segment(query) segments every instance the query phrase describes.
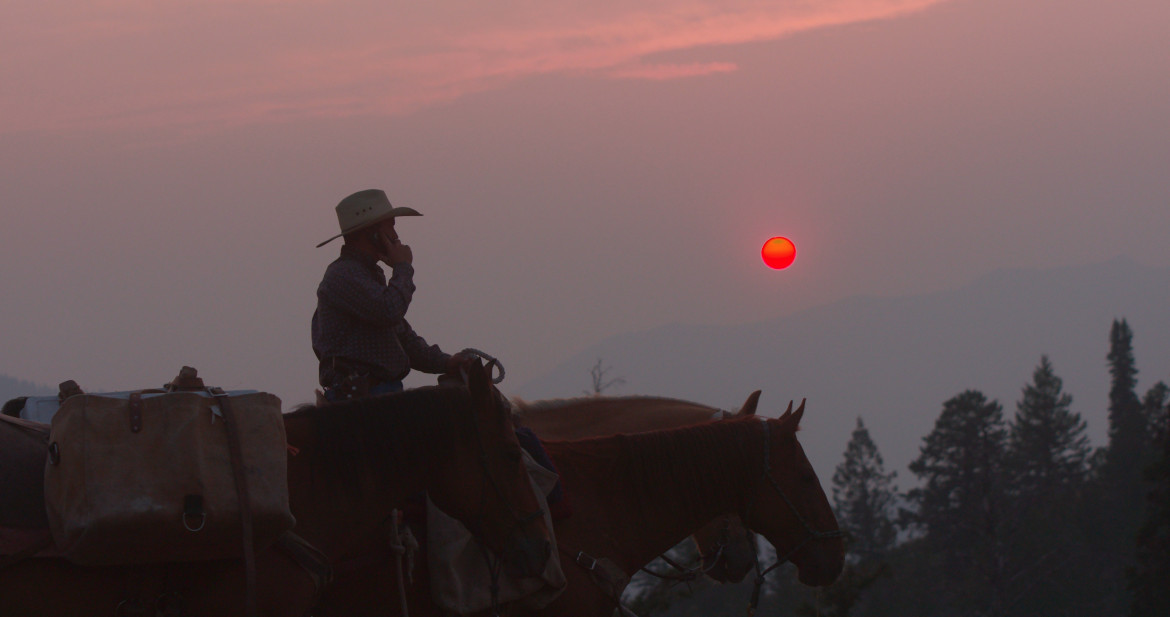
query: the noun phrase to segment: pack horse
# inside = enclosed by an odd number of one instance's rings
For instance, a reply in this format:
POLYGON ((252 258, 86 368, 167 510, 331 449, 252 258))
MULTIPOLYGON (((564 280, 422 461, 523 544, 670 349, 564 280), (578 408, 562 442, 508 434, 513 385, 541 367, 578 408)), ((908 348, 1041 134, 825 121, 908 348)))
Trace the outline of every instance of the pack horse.
MULTIPOLYGON (((265 617, 302 617, 311 613, 335 564, 344 563, 375 538, 383 541, 390 514, 421 491, 475 533, 487 549, 486 562, 522 576, 541 571, 552 549, 551 534, 540 513, 505 404, 481 367, 472 367, 466 387, 432 387, 321 407, 305 407, 281 417, 287 498, 296 526, 276 543, 254 546, 254 612, 265 617)), ((6 417, 0 424, 0 615, 72 617, 159 615, 214 616, 243 614, 248 603, 248 569, 239 554, 179 562, 154 555, 144 558, 113 543, 78 562, 67 558, 56 544, 47 544, 49 523, 44 504, 44 468, 50 440, 46 426, 6 417)), ((217 517, 209 504, 186 498, 174 506, 172 522, 193 530, 217 517)), ((123 421, 132 428, 134 415, 128 397, 121 405, 123 421)), ((140 431, 159 416, 143 405, 140 431)), ((205 423, 224 422, 209 406, 205 423)), ((133 469, 127 475, 148 474, 150 469, 133 469)), ((75 450, 64 448, 62 458, 75 450)))

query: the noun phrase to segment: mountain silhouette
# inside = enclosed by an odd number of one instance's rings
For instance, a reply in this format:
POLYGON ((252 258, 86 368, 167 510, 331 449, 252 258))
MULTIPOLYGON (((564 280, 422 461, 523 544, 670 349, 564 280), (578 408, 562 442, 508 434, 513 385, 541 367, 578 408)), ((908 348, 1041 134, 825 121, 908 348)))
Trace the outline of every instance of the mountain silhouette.
POLYGON ((899 471, 899 481, 906 486, 906 465, 918 455, 924 437, 930 432, 946 400, 966 389, 978 389, 1004 406, 1005 418, 1012 418, 1023 388, 1043 354, 1047 354, 1074 400, 1072 408, 1086 419, 1094 446, 1104 446, 1107 433, 1108 335, 1113 318, 1126 318, 1134 333, 1134 352, 1139 373, 1138 396, 1159 380, 1170 382, 1170 269, 1142 266, 1125 257, 1073 268, 999 270, 962 287, 927 294, 897 297, 855 297, 759 323, 725 326, 676 324, 615 336, 585 350, 514 392, 527 399, 578 396, 590 386, 590 370, 600 358, 612 377, 624 378, 625 386, 605 393, 663 395, 693 400, 725 408, 737 407, 753 389, 763 389, 760 412, 775 416, 792 400, 809 399, 800 439, 823 482, 827 482, 842 456, 856 417, 863 417, 889 468, 899 471))
POLYGON ((0 374, 0 405, 11 399, 22 396, 46 396, 55 394, 56 390, 47 386, 0 374))

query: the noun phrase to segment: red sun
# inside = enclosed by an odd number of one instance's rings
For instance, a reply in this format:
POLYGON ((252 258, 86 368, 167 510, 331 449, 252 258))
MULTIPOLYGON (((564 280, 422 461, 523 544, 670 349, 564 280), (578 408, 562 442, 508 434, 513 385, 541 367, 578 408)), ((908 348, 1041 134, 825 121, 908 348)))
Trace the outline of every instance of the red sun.
POLYGON ((793 243, 788 238, 782 237, 773 237, 764 244, 762 250, 762 257, 765 264, 774 269, 783 269, 787 268, 794 262, 796 255, 796 249, 793 243))

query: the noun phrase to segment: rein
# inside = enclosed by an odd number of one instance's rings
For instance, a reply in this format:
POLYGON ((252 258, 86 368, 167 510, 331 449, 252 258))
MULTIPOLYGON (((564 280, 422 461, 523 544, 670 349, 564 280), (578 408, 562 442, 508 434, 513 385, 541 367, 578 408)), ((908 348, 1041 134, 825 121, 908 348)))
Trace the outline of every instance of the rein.
MULTIPOLYGON (((717 549, 712 560, 711 566, 705 566, 700 565, 692 567, 686 567, 676 562, 664 554, 657 557, 670 566, 679 572, 676 574, 655 572, 646 567, 640 568, 640 571, 660 579, 678 582, 690 582, 695 580, 711 571, 716 565, 718 560, 722 555, 725 546, 720 544, 717 549)), ((701 562, 704 558, 700 557, 701 562)))
POLYGON ((645 566, 639 570, 660 579, 674 581, 678 583, 691 582, 705 575, 716 567, 727 545, 729 538, 730 521, 726 521, 721 536, 716 546, 716 550, 711 560, 711 566, 700 565, 706 560, 704 556, 700 555, 699 560, 699 565, 692 567, 686 567, 669 558, 665 553, 657 557, 679 572, 675 574, 654 572, 645 566))
MULTIPOLYGON (((483 474, 480 509, 475 524, 482 536, 483 522, 486 518, 487 504, 487 488, 489 484, 499 500, 505 505, 513 521, 506 537, 511 539, 523 526, 545 515, 543 510, 527 513, 518 512, 507 498, 495 476, 491 472, 487 450, 483 441, 478 419, 475 413, 471 413, 472 423, 479 449, 479 458, 483 474)), ((505 546, 498 557, 494 557, 484 542, 479 542, 490 574, 491 609, 493 617, 499 617, 499 581, 503 566, 505 546)), ((465 370, 461 369, 461 375, 466 383, 470 384, 470 379, 465 370)), ((490 361, 500 367, 502 381, 503 369, 493 357, 490 361)), ((481 355, 483 353, 475 350, 466 350, 481 355)), ((491 388, 496 397, 501 396, 491 388)))
MULTIPOLYGON (((763 472, 761 480, 767 479, 776 492, 788 506, 806 532, 806 536, 783 556, 777 558, 776 562, 765 569, 761 569, 756 542, 752 543, 753 555, 757 574, 748 610, 749 617, 753 616, 758 606, 761 589, 767 574, 789 560, 791 556, 811 541, 844 537, 844 532, 839 529, 828 531, 820 531, 813 529, 807 520, 779 485, 771 473, 770 448, 770 426, 765 420, 764 425, 764 443, 763 472)), ((745 510, 745 518, 755 503, 754 497, 745 510)))

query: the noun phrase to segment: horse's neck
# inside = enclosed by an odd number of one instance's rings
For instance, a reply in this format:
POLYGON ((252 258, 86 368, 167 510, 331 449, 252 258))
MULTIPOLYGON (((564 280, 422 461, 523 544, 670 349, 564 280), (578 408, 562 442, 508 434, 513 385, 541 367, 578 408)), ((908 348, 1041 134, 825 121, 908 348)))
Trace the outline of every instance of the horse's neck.
POLYGON ((560 470, 577 515, 566 521, 565 532, 558 528, 558 537, 574 545, 567 548, 614 559, 630 574, 722 514, 736 512, 747 499, 747 492, 759 479, 757 474, 762 467, 762 433, 758 421, 750 420, 679 429, 656 434, 547 444, 560 470), (667 439, 675 460, 659 462, 658 472, 645 468, 649 451, 666 451, 654 439, 667 439))

